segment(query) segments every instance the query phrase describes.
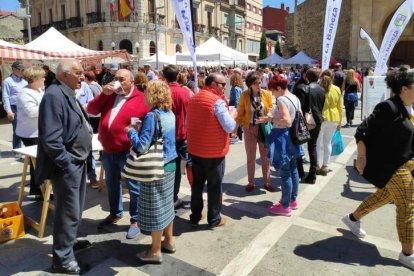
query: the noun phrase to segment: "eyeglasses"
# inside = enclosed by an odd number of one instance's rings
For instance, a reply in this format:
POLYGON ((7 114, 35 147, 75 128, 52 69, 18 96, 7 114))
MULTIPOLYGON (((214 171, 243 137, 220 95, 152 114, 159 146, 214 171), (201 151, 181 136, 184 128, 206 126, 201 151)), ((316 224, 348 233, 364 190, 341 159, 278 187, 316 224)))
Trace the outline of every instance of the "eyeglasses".
POLYGON ((217 84, 223 85, 221 86, 224 87, 226 86, 226 82, 221 82, 213 81, 217 84))
POLYGON ((126 78, 122 77, 114 77, 114 80, 117 81, 122 82, 126 80, 126 78))
POLYGON ((261 85, 261 81, 256 81, 252 84, 257 85, 261 85))

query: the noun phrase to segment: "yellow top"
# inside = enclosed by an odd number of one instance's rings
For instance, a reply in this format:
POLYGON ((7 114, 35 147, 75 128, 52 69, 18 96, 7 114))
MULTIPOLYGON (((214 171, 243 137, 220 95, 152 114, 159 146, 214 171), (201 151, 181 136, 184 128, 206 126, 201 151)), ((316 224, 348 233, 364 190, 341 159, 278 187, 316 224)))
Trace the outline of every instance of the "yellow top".
MULTIPOLYGON (((249 90, 246 90, 241 94, 237 110, 238 114, 236 120, 237 123, 245 127, 249 127, 250 123, 251 115, 251 106, 249 90)), ((268 113, 272 106, 272 96, 270 92, 266 90, 261 89, 261 101, 264 107, 264 116, 268 113)))
POLYGON ((341 125, 342 117, 342 110, 343 104, 342 95, 340 90, 339 87, 335 86, 336 85, 331 85, 331 87, 328 93, 325 93, 325 100, 323 109, 322 113, 323 119, 323 121, 330 122, 337 122, 341 125))

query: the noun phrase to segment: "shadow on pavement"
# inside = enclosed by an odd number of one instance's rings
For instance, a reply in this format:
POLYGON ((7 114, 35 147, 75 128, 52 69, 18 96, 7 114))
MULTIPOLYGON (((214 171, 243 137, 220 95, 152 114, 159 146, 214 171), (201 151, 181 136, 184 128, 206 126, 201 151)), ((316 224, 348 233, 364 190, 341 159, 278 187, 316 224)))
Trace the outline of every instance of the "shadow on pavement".
POLYGON ((366 180, 351 166, 348 166, 345 168, 348 173, 348 178, 346 182, 343 186, 343 191, 341 192, 341 196, 347 198, 355 200, 362 201, 368 196, 372 194, 376 190, 375 187, 366 180), (357 182, 359 186, 353 186, 351 185, 351 181, 357 182), (355 191, 354 192, 353 188, 360 190, 362 189, 367 190, 367 192, 355 191))
POLYGON ((397 260, 381 256, 375 245, 357 240, 353 237, 351 233, 342 229, 337 229, 345 235, 341 237, 333 237, 307 245, 300 245, 295 248, 294 253, 295 254, 309 260, 320 260, 328 262, 339 263, 372 267, 377 265, 396 266, 400 267, 401 265, 397 260))

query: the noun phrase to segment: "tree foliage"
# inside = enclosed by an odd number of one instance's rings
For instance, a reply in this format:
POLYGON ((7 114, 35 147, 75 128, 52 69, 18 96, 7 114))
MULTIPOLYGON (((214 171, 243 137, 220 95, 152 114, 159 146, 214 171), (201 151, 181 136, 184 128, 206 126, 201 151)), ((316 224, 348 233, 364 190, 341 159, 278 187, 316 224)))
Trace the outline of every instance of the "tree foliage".
POLYGON ((260 42, 260 49, 259 56, 259 60, 261 60, 267 57, 268 56, 267 49, 267 45, 265 33, 263 31, 262 36, 260 42))

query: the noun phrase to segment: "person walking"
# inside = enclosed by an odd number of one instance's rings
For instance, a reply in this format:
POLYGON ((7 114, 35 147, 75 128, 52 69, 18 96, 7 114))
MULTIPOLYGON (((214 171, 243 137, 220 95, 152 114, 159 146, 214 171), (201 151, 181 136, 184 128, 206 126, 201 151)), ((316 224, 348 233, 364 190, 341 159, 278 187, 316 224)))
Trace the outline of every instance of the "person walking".
POLYGON ((351 69, 346 71, 346 75, 345 80, 343 85, 344 97, 344 102, 346 113, 346 118, 347 122, 346 127, 352 127, 353 125, 354 114, 355 108, 358 104, 358 97, 357 92, 361 92, 361 86, 357 79, 356 79, 354 70, 351 69))
POLYGON ((248 183, 245 188, 246 192, 253 192, 255 185, 255 169, 257 145, 258 145, 262 164, 263 184, 265 189, 273 193, 274 190, 270 183, 270 164, 267 155, 269 154, 265 144, 265 137, 263 132, 262 132, 260 123, 256 121, 259 117, 265 116, 269 112, 272 107, 272 95, 266 90, 262 90, 260 86, 262 82, 262 74, 256 71, 253 71, 246 76, 246 83, 248 90, 244 91, 241 95, 237 110, 238 115, 236 119, 237 123, 243 127, 247 164, 248 183))
POLYGON ((229 149, 229 133, 233 132, 237 126, 234 119, 237 115, 237 111, 233 110, 230 113, 224 97, 225 88, 226 84, 224 75, 213 73, 206 78, 206 87, 191 98, 188 107, 188 117, 187 134, 188 148, 192 161, 193 177, 194 177, 191 196, 191 210, 190 221, 193 227, 198 226, 199 222, 202 218, 203 202, 203 192, 204 186, 207 180, 208 207, 207 220, 210 227, 224 226, 228 220, 226 216, 221 215, 222 203, 222 180, 224 176, 225 166, 225 157, 229 149))
POLYGON ((163 180, 148 182, 140 181, 140 194, 138 202, 138 220, 140 229, 151 233, 152 241, 151 247, 149 251, 136 254, 138 259, 141 263, 153 263, 158 264, 162 263, 161 251, 168 253, 173 253, 176 251, 173 238, 173 221, 175 217, 173 196, 174 194, 174 184, 177 154, 175 149, 176 121, 174 114, 171 109, 173 101, 169 87, 162 80, 153 80, 148 83, 145 98, 147 105, 151 108, 151 112, 147 113, 142 123, 142 127, 135 129, 130 126, 125 129, 129 139, 137 152, 142 153, 148 150, 156 134, 161 131, 163 142, 164 176, 163 180))
POLYGON ((335 131, 341 129, 342 113, 342 95, 340 89, 332 83, 334 76, 332 70, 325 70, 322 74, 320 80, 320 85, 324 88, 325 94, 325 100, 322 112, 322 117, 323 121, 321 125, 321 129, 317 141, 317 156, 318 164, 322 159, 322 167, 318 166, 316 174, 326 176, 329 170, 328 167, 332 150, 332 146, 331 142, 335 131), (323 152, 323 159, 322 157, 323 152))
POLYGON ((87 240, 79 241, 76 238, 81 220, 85 200, 86 182, 86 172, 85 163, 92 146, 92 130, 89 125, 87 114, 76 99, 76 94, 75 90, 80 88, 80 84, 83 80, 83 70, 81 64, 75 59, 60 61, 56 69, 57 81, 48 87, 39 107, 39 142, 37 150, 37 156, 35 173, 36 177, 36 184, 40 185, 45 179, 51 179, 54 197, 54 212, 52 273, 80 274, 82 271, 74 255, 74 250, 85 248, 91 245, 87 240))
POLYGON ((368 197, 359 205, 355 211, 343 217, 342 221, 357 238, 365 238, 366 232, 361 225, 361 219, 377 209, 394 201, 396 208, 396 223, 399 239, 402 249, 397 260, 414 271, 414 222, 413 218, 414 210, 413 183, 414 159, 414 111, 412 106, 414 102, 414 70, 402 68, 389 73, 386 78, 387 85, 395 95, 390 98, 378 104, 370 115, 358 126, 355 136, 357 144, 357 154, 356 167, 358 171, 366 179, 378 188, 376 192, 368 197))

